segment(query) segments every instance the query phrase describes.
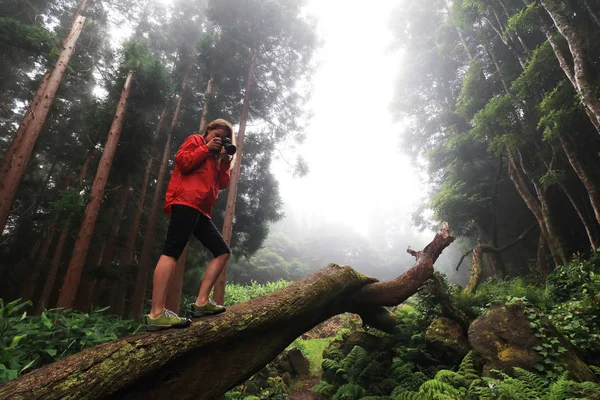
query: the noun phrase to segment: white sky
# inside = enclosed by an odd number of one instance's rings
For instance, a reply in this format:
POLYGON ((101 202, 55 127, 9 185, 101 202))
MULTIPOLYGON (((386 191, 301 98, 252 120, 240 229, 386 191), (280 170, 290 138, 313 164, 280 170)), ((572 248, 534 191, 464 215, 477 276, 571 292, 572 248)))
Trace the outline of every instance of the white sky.
POLYGON ((315 77, 309 108, 315 113, 307 128, 307 139, 299 151, 310 166, 310 174, 303 178, 291 178, 282 160, 272 167, 280 183, 281 195, 297 215, 350 225, 359 232, 366 234, 369 220, 375 211, 392 210, 408 219, 424 192, 424 182, 420 183, 406 156, 400 154, 399 144, 401 127, 393 122, 389 107, 393 95, 396 72, 401 66, 401 55, 387 51, 391 38, 388 23, 389 15, 400 0, 381 0, 369 2, 334 0, 311 0, 308 11, 318 19, 319 34, 324 41, 317 56, 319 64, 315 77))

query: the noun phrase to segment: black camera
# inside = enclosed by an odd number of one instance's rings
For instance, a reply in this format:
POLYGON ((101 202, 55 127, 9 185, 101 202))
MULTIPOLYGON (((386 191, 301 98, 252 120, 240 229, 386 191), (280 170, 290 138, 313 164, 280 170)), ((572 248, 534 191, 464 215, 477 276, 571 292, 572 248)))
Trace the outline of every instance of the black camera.
POLYGON ((225 150, 228 155, 233 156, 236 152, 237 151, 236 146, 232 144, 231 139, 228 137, 222 137, 221 140, 222 145, 225 147, 225 150))

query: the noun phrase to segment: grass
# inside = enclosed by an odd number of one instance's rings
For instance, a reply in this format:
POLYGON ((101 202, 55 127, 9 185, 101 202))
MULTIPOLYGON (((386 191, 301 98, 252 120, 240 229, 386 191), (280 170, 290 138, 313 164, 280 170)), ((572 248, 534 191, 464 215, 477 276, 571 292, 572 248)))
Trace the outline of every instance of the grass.
POLYGON ((306 340, 298 339, 291 344, 298 347, 309 361, 310 367, 310 372, 311 376, 318 375, 321 371, 321 365, 323 360, 322 355, 323 351, 329 344, 332 338, 324 338, 320 339, 308 339, 306 340))

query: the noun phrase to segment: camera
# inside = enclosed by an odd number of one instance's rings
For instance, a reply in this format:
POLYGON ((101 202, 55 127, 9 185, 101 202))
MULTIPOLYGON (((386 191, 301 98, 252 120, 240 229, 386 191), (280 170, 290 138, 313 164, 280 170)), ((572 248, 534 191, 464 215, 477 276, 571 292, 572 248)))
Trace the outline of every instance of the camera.
POLYGON ((225 148, 225 150, 228 155, 232 156, 236 153, 237 149, 235 145, 233 145, 230 138, 228 137, 224 137, 220 139, 222 144, 225 148))

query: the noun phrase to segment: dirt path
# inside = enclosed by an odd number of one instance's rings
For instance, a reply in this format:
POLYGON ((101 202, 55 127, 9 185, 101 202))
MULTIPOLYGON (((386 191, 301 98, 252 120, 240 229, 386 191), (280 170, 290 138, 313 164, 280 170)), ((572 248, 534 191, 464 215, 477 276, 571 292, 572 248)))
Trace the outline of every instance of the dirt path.
POLYGON ((320 377, 312 376, 302 381, 298 382, 295 390, 287 397, 291 400, 317 400, 324 398, 318 394, 313 392, 311 389, 320 382, 320 377))

